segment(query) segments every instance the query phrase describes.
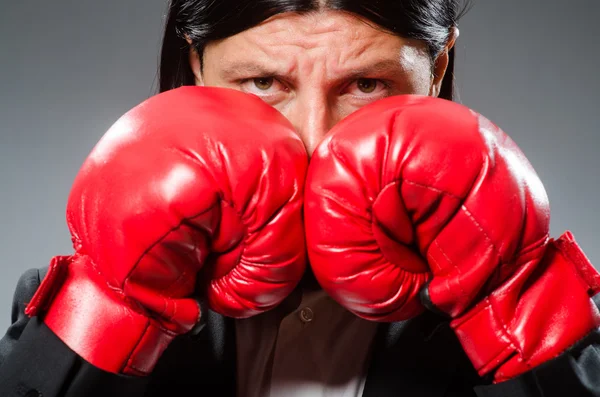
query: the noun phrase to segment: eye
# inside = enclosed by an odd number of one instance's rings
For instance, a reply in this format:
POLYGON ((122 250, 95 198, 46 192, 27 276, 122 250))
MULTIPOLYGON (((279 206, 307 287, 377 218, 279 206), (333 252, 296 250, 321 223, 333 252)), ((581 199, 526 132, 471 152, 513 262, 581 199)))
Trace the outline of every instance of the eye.
POLYGON ((361 92, 369 94, 374 92, 377 88, 378 84, 378 81, 374 79, 366 79, 362 78, 364 79, 358 79, 356 83, 358 88, 361 92))
POLYGON ((260 90, 264 90, 263 91, 267 90, 273 86, 274 79, 271 77, 259 77, 261 78, 256 78, 252 79, 254 86, 260 90))
POLYGON ((360 78, 350 83, 345 89, 343 93, 359 98, 371 98, 376 97, 385 96, 389 95, 390 85, 383 81, 378 79, 370 78, 360 78))
POLYGON ((243 80, 239 82, 241 90, 259 96, 266 97, 270 97, 287 92, 288 88, 281 82, 277 78, 268 76, 266 77, 258 77, 248 78, 243 80))

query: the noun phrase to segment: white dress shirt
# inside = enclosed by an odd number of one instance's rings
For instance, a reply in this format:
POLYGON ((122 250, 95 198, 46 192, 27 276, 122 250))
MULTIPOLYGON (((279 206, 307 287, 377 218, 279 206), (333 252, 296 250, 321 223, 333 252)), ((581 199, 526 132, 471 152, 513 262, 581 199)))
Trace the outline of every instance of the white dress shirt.
POLYGON ((255 317, 236 321, 237 365, 237 397, 358 397, 362 395, 369 362, 371 346, 378 325, 359 318, 339 305, 322 290, 296 291, 276 309, 255 317))

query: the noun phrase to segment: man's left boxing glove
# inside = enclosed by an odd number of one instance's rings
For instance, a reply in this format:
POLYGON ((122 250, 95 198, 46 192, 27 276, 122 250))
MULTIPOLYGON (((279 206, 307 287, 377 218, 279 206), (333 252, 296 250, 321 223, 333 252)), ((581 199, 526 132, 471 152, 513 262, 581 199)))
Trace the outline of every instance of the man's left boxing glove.
POLYGON ((600 277, 568 232, 558 240, 549 239, 549 208, 547 196, 541 182, 525 157, 512 140, 485 118, 459 104, 430 97, 400 96, 383 100, 363 108, 337 125, 315 151, 308 172, 305 199, 305 223, 310 262, 317 280, 340 303, 361 317, 381 321, 396 321, 412 317, 423 311, 419 295, 428 307, 449 315, 453 320, 451 325, 480 375, 492 374, 496 382, 513 377, 559 355, 600 325, 599 312, 590 297, 600 290, 600 277))
POLYGON ((161 354, 174 337, 189 331, 200 322, 203 314, 195 297, 205 298, 213 310, 232 317, 248 317, 273 308, 291 292, 300 280, 305 268, 305 250, 301 208, 307 157, 303 145, 286 119, 258 98, 234 90, 194 87, 184 87, 154 96, 128 112, 113 125, 87 158, 75 180, 68 199, 67 219, 75 250, 74 255, 53 258, 50 270, 27 309, 27 314, 43 316, 44 323, 71 349, 94 366, 113 373, 145 375, 151 372, 161 354))

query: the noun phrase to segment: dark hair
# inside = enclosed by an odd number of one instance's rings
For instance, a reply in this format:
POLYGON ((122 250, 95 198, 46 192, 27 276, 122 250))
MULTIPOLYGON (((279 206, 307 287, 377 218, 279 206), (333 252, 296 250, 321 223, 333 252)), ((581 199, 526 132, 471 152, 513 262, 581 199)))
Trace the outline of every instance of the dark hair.
MULTIPOLYGON (((194 76, 189 66, 189 46, 185 38, 189 38, 201 59, 205 46, 212 41, 227 38, 250 28, 277 14, 288 12, 310 12, 325 8, 349 12, 362 17, 380 27, 402 37, 423 40, 427 44, 432 61, 436 58, 446 45, 452 30, 467 7, 459 8, 460 0, 289 0, 171 0, 169 7, 163 40, 159 74, 159 92, 185 85, 194 85, 195 81, 194 76)), ((440 97, 452 100, 454 92, 454 63, 455 51, 453 47, 449 55, 449 64, 441 86, 440 97)))

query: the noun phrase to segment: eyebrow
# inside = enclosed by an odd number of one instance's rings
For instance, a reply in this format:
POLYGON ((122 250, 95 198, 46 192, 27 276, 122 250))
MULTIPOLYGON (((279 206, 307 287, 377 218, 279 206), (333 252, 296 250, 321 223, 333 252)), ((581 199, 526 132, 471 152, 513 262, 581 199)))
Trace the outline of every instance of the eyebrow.
POLYGON ((385 59, 362 67, 350 70, 348 74, 344 74, 344 79, 353 78, 358 78, 371 75, 389 75, 399 73, 404 70, 399 60, 385 59))
POLYGON ((223 77, 230 78, 245 77, 249 75, 258 76, 271 76, 280 75, 281 73, 276 71, 273 67, 267 67, 264 65, 250 61, 237 61, 227 65, 221 69, 220 74, 223 77))
MULTIPOLYGON (((223 67, 220 72, 221 76, 227 78, 235 78, 251 76, 284 76, 286 72, 279 71, 272 66, 268 66, 251 61, 236 61, 223 67)), ((399 60, 388 59, 384 59, 371 64, 352 69, 340 76, 340 79, 354 79, 370 75, 388 75, 400 73, 404 70, 399 60)))

